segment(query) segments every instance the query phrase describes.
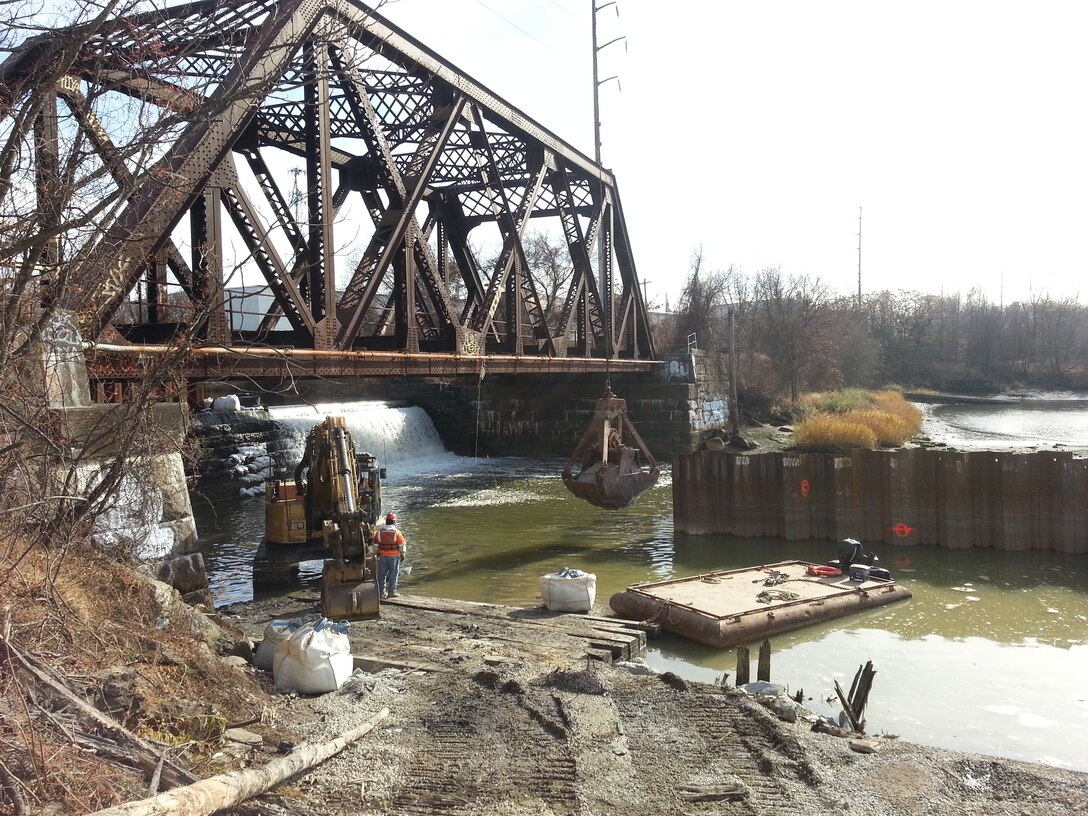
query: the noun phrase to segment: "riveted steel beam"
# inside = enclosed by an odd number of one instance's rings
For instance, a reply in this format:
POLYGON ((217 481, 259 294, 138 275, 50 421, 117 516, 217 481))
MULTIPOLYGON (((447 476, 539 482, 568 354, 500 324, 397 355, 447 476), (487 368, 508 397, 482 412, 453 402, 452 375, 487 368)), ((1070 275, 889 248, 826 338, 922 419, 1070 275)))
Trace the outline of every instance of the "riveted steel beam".
POLYGON ((64 305, 77 311, 86 337, 98 335, 138 280, 144 260, 161 246, 189 206, 201 196, 210 176, 255 113, 259 101, 269 89, 269 78, 278 76, 309 33, 322 9, 318 5, 295 1, 282 6, 262 28, 205 107, 217 115, 199 117, 185 131, 153 173, 149 173, 132 196, 129 203, 86 264, 75 273, 84 285, 75 287, 79 298, 64 305))
MULTIPOLYGON (((75 284, 61 304, 77 308, 85 336, 96 337, 112 322, 130 338, 159 337, 172 329, 208 341, 309 345, 326 351, 391 350, 479 355, 653 357, 653 341, 613 175, 358 0, 200 0, 27 42, 1 64, 0 116, 26 111, 27 72, 62 63, 71 88, 57 88, 115 181, 125 206, 103 214, 99 235, 66 271, 75 284), (549 232, 560 227, 573 273, 558 313, 546 315, 522 241, 534 222, 549 232), (223 305, 224 266, 264 277, 273 296, 257 329, 227 325, 223 305), (141 164, 130 135, 148 121, 156 134, 181 121, 182 132, 154 165, 141 164), (97 107, 122 95, 141 101, 148 116, 128 124, 99 118, 97 107), (294 172, 305 167, 304 219, 284 191, 285 166, 294 172), (167 299, 166 269, 172 270, 190 302, 167 299), (139 326, 144 287, 156 331, 139 326), (175 320, 187 310, 211 307, 196 324, 175 320), (176 246, 192 240, 193 258, 182 257, 176 246), (234 226, 224 238, 220 221, 225 212, 234 226), (58 58, 83 37, 70 61, 58 58), (593 259, 598 242, 605 246, 596 270, 593 259), (336 266, 349 278, 338 288, 336 266), (291 331, 276 330, 284 315, 291 331)), ((37 167, 50 167, 49 139, 38 139, 37 167)))
POLYGON ((458 95, 447 109, 435 109, 435 125, 427 140, 419 143, 410 166, 410 172, 404 176, 406 191, 404 199, 398 207, 386 210, 363 257, 340 299, 339 312, 341 327, 336 344, 343 349, 349 347, 354 343, 366 313, 372 302, 382 275, 400 246, 414 219, 414 212, 425 190, 427 177, 441 151, 460 119, 465 100, 458 95))

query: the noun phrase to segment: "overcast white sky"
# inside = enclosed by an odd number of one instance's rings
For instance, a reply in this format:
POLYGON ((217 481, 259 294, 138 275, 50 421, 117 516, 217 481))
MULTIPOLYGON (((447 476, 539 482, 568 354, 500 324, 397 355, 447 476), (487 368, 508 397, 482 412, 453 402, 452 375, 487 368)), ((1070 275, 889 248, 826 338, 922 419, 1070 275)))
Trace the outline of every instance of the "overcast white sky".
MULTIPOLYGON (((942 0, 892 4, 881 0, 673 0, 619 0, 620 17, 612 6, 598 12, 600 43, 625 35, 626 39, 600 51, 601 77, 621 76, 601 86, 602 162, 616 172, 639 271, 653 300, 676 302, 694 250, 701 244, 706 264, 719 269, 736 263, 749 273, 773 264, 787 273, 816 275, 838 292, 856 292, 858 269, 858 207, 862 207, 862 288, 965 293, 978 285, 995 301, 1023 298, 1030 290, 1077 295, 1088 264, 1088 107, 1084 96, 1088 72, 1088 3, 1078 0, 942 0)), ((398 0, 381 13, 589 156, 593 154, 590 0, 398 0)))

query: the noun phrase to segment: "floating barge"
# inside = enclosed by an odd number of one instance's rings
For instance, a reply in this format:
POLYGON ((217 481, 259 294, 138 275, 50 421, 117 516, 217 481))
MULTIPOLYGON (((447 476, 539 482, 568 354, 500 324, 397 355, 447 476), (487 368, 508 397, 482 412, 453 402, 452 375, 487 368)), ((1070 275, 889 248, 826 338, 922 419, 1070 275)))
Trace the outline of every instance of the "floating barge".
POLYGON ((674 633, 714 647, 726 648, 760 639, 770 635, 845 616, 866 609, 908 599, 912 593, 892 580, 850 580, 848 575, 821 577, 808 574, 809 562, 788 561, 739 569, 719 571, 693 577, 635 585, 610 597, 610 607, 623 618, 651 621, 674 633))

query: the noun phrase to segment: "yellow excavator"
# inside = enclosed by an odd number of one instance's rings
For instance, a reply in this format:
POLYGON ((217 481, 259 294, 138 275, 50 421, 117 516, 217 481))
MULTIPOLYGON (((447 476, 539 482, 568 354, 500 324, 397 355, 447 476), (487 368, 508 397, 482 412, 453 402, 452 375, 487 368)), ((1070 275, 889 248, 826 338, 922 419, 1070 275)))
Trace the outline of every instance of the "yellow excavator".
POLYGON ((266 487, 264 553, 295 558, 294 562, 325 557, 321 594, 323 614, 330 619, 355 619, 378 616, 380 603, 377 582, 377 554, 371 539, 381 513, 381 485, 386 473, 371 453, 357 452, 343 416, 329 416, 315 426, 308 434, 303 456, 294 473, 295 479, 275 479, 266 487))

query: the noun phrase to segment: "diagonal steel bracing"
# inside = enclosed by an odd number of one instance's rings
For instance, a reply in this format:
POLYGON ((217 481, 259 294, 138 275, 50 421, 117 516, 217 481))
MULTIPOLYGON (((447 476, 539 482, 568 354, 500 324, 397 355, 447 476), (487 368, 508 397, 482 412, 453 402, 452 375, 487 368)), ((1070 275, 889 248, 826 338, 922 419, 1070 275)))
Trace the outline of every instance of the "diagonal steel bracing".
MULTIPOLYGON (((613 175, 360 2, 352 0, 205 0, 107 22, 96 30, 27 42, 0 65, 0 115, 39 117, 35 179, 42 205, 77 130, 93 148, 123 206, 104 208, 96 236, 74 252, 65 276, 76 282, 67 300, 90 338, 109 330, 138 343, 156 342, 176 331, 222 345, 257 344, 320 350, 375 350, 425 354, 611 357, 651 360, 656 353, 613 175), (523 242, 530 230, 543 231, 568 252, 572 279, 555 313, 545 312, 523 242), (29 110, 36 73, 74 53, 53 91, 72 115, 58 122, 29 110), (135 139, 148 121, 171 139, 140 149, 135 139), (118 122, 99 110, 132 110, 133 120, 118 122), (147 308, 128 307, 146 294, 147 308)), ((42 228, 59 223, 57 213, 42 212, 42 228)))

